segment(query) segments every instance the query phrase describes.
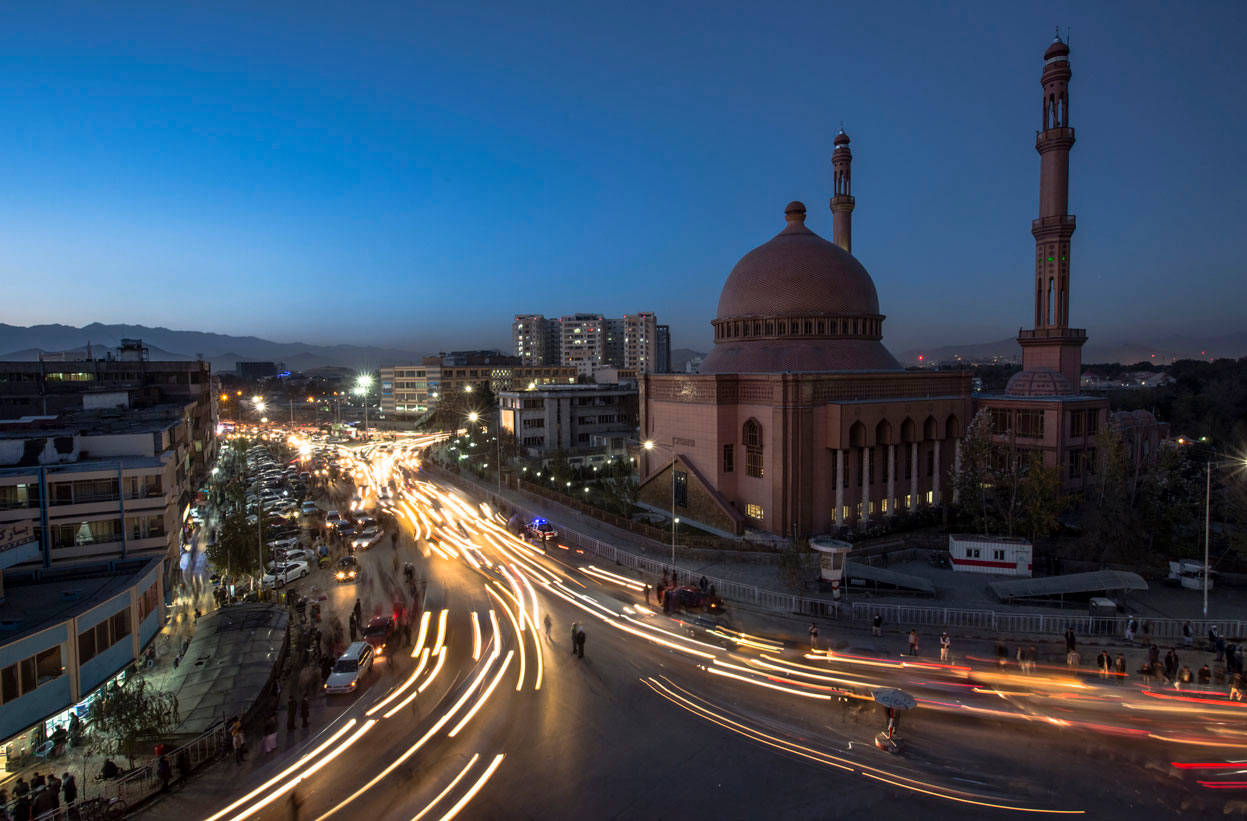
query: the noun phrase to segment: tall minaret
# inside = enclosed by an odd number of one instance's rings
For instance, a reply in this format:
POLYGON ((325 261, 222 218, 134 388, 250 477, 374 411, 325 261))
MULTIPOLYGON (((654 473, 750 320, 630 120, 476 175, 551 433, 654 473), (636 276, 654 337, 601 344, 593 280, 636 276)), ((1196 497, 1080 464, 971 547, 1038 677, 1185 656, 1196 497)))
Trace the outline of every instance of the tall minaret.
POLYGON ((851 216, 856 202, 851 194, 851 153, 849 147, 850 139, 842 127, 834 140, 835 148, 833 152, 834 194, 830 201, 830 208, 833 213, 833 242, 851 254, 851 216))
POLYGON ((1068 212, 1069 151, 1075 142, 1074 130, 1070 125, 1068 86, 1071 75, 1068 46, 1058 35, 1045 52, 1041 83, 1043 91, 1042 128, 1037 133, 1036 148, 1041 158, 1039 216, 1031 225, 1036 244, 1034 331, 1021 331, 1019 341, 1023 348, 1023 370, 1050 369, 1061 371, 1077 393, 1081 368, 1081 347, 1086 341, 1086 330, 1069 327, 1069 305, 1070 240, 1075 230, 1075 219, 1068 212))

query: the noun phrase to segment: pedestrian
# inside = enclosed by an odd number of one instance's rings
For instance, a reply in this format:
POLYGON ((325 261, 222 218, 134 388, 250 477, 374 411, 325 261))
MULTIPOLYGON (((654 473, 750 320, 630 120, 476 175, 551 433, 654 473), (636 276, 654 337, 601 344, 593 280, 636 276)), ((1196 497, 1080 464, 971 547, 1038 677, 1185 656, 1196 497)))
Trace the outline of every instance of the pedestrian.
POLYGON ((1189 666, 1183 666, 1179 672, 1177 682, 1175 682, 1175 689, 1181 690, 1184 685, 1190 685, 1193 681, 1193 675, 1189 666))
POLYGON ((1102 650, 1097 657, 1097 666, 1099 670, 1100 678, 1104 679, 1108 678, 1111 670, 1111 658, 1106 650, 1102 650))
POLYGON ((1032 645, 1027 651, 1028 673, 1033 673, 1037 664, 1038 654, 1036 646, 1032 645))
POLYGON ((45 786, 46 782, 46 777, 34 770, 30 784, 31 791, 39 788, 45 786))
POLYGON ((308 728, 309 724, 310 706, 308 697, 305 695, 301 702, 300 709, 302 724, 302 728, 308 728))
POLYGON ((1188 648, 1193 646, 1194 631, 1191 623, 1188 619, 1184 624, 1182 629, 1184 644, 1188 648))
POLYGON ((576 636, 576 645, 578 658, 582 659, 584 658, 585 632, 582 628, 578 628, 576 636))
POLYGON ((552 625, 552 621, 551 617, 548 612, 544 617, 544 621, 545 633, 548 641, 550 637, 552 625))
POLYGON ((246 746, 245 735, 240 720, 236 720, 231 733, 232 742, 235 755, 236 763, 240 764, 245 760, 246 754, 246 746))
POLYGON ((809 627, 808 631, 810 638, 811 651, 818 651, 818 642, 819 632, 816 624, 812 622, 809 627))
POLYGON ((353 614, 356 622, 358 624, 362 617, 362 606, 360 598, 357 597, 353 610, 353 614))
POLYGON ((1229 697, 1231 701, 1243 701, 1244 693, 1244 684, 1242 674, 1235 673, 1230 681, 1229 690, 1229 697))
POLYGON ((1160 658, 1158 646, 1154 644, 1149 645, 1147 659, 1149 666, 1155 668, 1159 663, 1160 658))
POLYGON ((940 661, 946 663, 949 661, 949 656, 951 641, 947 631, 941 633, 940 640, 940 661))
POLYGON ((1125 629, 1125 640, 1128 642, 1133 642, 1136 629, 1136 623, 1134 618, 1132 615, 1128 620, 1125 629))
POLYGON ((576 655, 577 638, 579 630, 579 622, 573 622, 571 626, 571 634, 572 654, 576 655))
POLYGON ((1215 635, 1214 648, 1215 646, 1216 654, 1215 661, 1220 662, 1225 661, 1225 653, 1226 643, 1224 638, 1217 631, 1215 635))
POLYGON ((1067 654, 1074 651, 1076 648, 1076 637, 1071 625, 1068 626, 1064 634, 1067 654))
POLYGON ((158 760, 156 773, 162 785, 161 792, 168 792, 169 783, 172 777, 172 769, 165 755, 161 755, 158 760))
POLYGON ((1008 657, 1007 648, 1002 641, 997 640, 995 648, 995 651, 998 667, 1003 670, 1006 666, 1008 657))
POLYGON ((13 789, 14 795, 15 797, 20 798, 29 794, 30 788, 26 781, 19 775, 13 789))
POLYGON ((191 762, 189 754, 184 745, 178 752, 175 758, 175 764, 180 781, 185 781, 190 777, 191 771, 191 762))
POLYGON ((278 724, 276 715, 271 715, 265 719, 263 730, 263 738, 262 749, 265 754, 271 754, 277 749, 277 738, 278 724))
POLYGON ((1116 658, 1114 666, 1114 670, 1119 682, 1123 680, 1127 675, 1127 671, 1126 662, 1123 655, 1119 653, 1116 658))
POLYGON ((350 640, 353 644, 357 640, 358 634, 358 622, 354 613, 352 613, 349 619, 349 630, 350 640))
POLYGON ((293 731, 296 727, 296 710, 297 706, 294 694, 290 693, 287 704, 287 727, 288 731, 293 731))
POLYGON ((1197 682, 1202 686, 1208 686, 1211 682, 1211 671, 1208 664, 1204 664, 1199 670, 1197 674, 1197 682))
POLYGON ((1066 655, 1067 663, 1067 668, 1076 669, 1080 666, 1081 660, 1080 654, 1075 650, 1069 650, 1066 655))
POLYGON ((914 656, 918 656, 918 635, 915 629, 911 629, 908 639, 909 655, 914 656))
POLYGON ((71 805, 76 801, 78 792, 75 777, 68 771, 64 773, 62 780, 62 791, 65 803, 67 807, 71 805))
POLYGON ((699 581, 699 588, 702 592, 706 592, 709 586, 709 582, 707 578, 703 575, 699 581))
POLYGON ((1164 659, 1163 668, 1165 679, 1171 682, 1175 680, 1178 670, 1178 665, 1177 656, 1171 647, 1167 652, 1164 659))
POLYGON ((877 637, 882 635, 882 615, 877 613, 872 620, 872 635, 877 637))

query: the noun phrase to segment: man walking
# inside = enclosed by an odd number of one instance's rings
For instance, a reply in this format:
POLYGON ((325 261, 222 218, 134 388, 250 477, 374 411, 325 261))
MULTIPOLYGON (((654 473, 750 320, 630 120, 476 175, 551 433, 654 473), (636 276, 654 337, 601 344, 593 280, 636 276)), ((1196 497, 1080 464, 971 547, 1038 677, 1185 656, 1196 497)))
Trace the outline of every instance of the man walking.
POLYGON ((576 648, 576 654, 578 658, 583 659, 584 657, 585 632, 582 628, 578 628, 576 634, 576 640, 575 644, 576 648))
POLYGON ((819 632, 816 624, 812 622, 809 627, 808 633, 809 631, 811 650, 816 652, 818 649, 818 642, 819 632))
POLYGON ((551 617, 548 612, 544 618, 544 622, 545 632, 547 640, 550 640, 550 634, 552 625, 552 621, 551 617))
POLYGON ((882 619, 881 614, 876 614, 872 621, 872 635, 877 637, 881 635, 882 619))
POLYGON ((1067 655, 1075 651, 1076 649, 1076 637, 1071 625, 1067 627, 1064 635, 1067 655))
POLYGON ((942 632, 940 639, 940 661, 946 663, 949 661, 949 656, 951 641, 948 632, 942 632))
POLYGON ((578 622, 573 622, 571 626, 571 635, 572 655, 577 655, 578 635, 580 631, 578 622))
POLYGON ((918 654, 918 635, 915 629, 911 629, 908 639, 909 655, 916 657, 918 654))

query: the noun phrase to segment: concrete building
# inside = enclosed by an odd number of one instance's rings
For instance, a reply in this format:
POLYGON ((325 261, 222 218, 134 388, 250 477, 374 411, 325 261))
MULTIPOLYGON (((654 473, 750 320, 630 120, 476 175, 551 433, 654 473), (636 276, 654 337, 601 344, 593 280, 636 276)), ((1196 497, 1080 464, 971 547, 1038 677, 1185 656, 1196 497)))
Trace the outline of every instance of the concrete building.
POLYGON ((269 361, 240 361, 235 363, 235 373, 241 379, 248 381, 258 381, 262 379, 276 377, 280 371, 284 369, 281 363, 269 361))
POLYGON ((509 356, 494 352, 453 352, 424 358, 420 364, 388 366, 380 369, 380 401, 383 415, 390 417, 420 414, 437 405, 442 398, 488 387, 496 395, 502 391, 525 388, 530 385, 575 384, 578 373, 574 367, 524 365, 519 357, 509 356))
POLYGON ((655 315, 649 311, 610 319, 599 313, 576 313, 554 319, 535 314, 518 314, 514 316, 512 331, 516 355, 524 365, 561 365, 576 368, 579 375, 591 376, 596 367, 609 366, 639 373, 654 371, 659 365, 659 328, 655 315))
POLYGON ((502 391, 499 395, 503 428, 516 436, 519 447, 527 457, 542 458, 561 450, 570 457, 581 457, 592 451, 600 452, 614 444, 614 451, 623 453, 627 440, 635 437, 637 425, 637 388, 632 385, 550 385, 527 390, 502 391))
POLYGON ((654 372, 661 373, 668 373, 672 372, 670 325, 656 325, 656 359, 654 372))

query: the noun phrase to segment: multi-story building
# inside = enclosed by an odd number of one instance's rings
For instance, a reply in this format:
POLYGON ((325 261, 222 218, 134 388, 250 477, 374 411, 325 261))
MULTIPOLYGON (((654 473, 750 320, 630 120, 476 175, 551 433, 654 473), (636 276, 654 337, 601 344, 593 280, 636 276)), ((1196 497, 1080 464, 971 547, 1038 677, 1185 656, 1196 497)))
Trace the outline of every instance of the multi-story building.
POLYGON ((189 435, 185 406, 170 405, 141 409, 116 409, 85 411, 18 424, 12 422, 0 430, 0 531, 6 540, 0 548, 4 566, 50 568, 140 557, 177 559, 180 531, 194 488, 181 464, 189 435))
POLYGON ((613 450, 622 452, 627 440, 635 437, 637 423, 638 393, 635 385, 550 385, 524 390, 510 390, 499 393, 503 428, 516 436, 519 447, 530 458, 548 457, 558 451, 582 459, 591 452, 611 448, 611 439, 619 440, 613 450))
POLYGON ((596 367, 609 366, 642 373, 657 371, 663 361, 659 355, 659 328, 654 313, 643 312, 610 319, 598 313, 577 313, 554 319, 532 314, 515 314, 512 329, 516 355, 526 365, 547 365, 558 364, 576 368, 580 375, 591 376, 596 367))
POLYGON ((661 324, 656 326, 656 360, 654 372, 661 373, 670 373, 672 368, 671 357, 670 325, 661 324))
POLYGON ((417 365, 402 365, 383 367, 380 371, 382 413, 387 416, 400 416, 422 413, 437 405, 442 398, 488 387, 496 395, 503 391, 542 385, 575 383, 578 373, 573 367, 524 365, 518 357, 508 356, 495 352, 480 351, 476 352, 455 352, 426 357, 417 365))

